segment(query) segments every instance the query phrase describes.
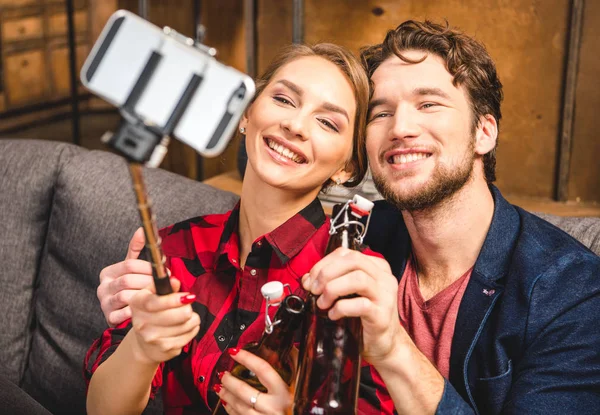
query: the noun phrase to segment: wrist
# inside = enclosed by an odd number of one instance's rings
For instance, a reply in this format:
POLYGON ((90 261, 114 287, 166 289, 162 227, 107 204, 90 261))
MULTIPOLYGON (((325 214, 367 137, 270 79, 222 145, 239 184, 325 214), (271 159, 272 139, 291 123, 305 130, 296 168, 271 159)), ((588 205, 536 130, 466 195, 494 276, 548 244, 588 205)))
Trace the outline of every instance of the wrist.
POLYGON ((156 369, 161 362, 157 362, 150 358, 147 354, 142 346, 139 342, 138 336, 131 330, 125 337, 121 345, 125 345, 133 362, 141 366, 145 367, 149 369, 156 369))

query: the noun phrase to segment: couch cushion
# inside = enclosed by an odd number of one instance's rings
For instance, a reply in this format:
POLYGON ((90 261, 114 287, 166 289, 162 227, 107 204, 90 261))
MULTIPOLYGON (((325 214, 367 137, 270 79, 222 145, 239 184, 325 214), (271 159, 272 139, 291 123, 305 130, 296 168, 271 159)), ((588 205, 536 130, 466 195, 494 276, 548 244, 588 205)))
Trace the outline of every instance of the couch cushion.
MULTIPOLYGON (((99 273, 102 268, 123 259, 131 236, 140 223, 129 173, 124 160, 110 153, 98 151, 81 151, 61 166, 56 183, 46 245, 40 266, 39 287, 36 293, 36 317, 30 356, 23 380, 23 388, 53 413, 85 413, 85 386, 82 375, 82 363, 86 352, 92 342, 106 327, 96 295, 99 273)), ((215 212, 222 212, 231 208, 238 198, 234 195, 162 170, 145 170, 145 177, 159 227, 194 216, 215 212)))
POLYGON ((2 139, 0 143, 0 229, 0 263, 2 267, 0 274, 0 314, 3 320, 0 341, 0 373, 15 383, 20 382, 29 348, 29 326, 32 315, 32 298, 42 250, 45 242, 53 190, 61 162, 79 149, 69 145, 29 140, 10 140, 2 139))

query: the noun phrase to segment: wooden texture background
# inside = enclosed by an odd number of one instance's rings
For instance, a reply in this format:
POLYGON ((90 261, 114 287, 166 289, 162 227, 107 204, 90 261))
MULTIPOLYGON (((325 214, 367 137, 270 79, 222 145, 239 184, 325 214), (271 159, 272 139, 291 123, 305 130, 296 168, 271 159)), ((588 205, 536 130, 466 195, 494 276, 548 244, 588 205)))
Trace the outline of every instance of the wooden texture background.
MULTIPOLYGON (((310 43, 328 41, 346 46, 356 52, 364 45, 381 41, 387 30, 408 19, 428 19, 438 22, 448 21, 484 43, 497 64, 505 95, 498 151, 497 184, 506 194, 548 200, 555 196, 568 38, 570 25, 570 0, 305 0, 305 41, 310 43)), ((596 133, 595 113, 600 104, 600 88, 598 84, 600 61, 597 50, 600 39, 600 1, 586 0, 577 84, 568 191, 568 200, 589 203, 600 203, 600 164, 596 160, 600 152, 600 139, 596 133)), ((207 29, 206 45, 218 47, 219 59, 239 69, 245 69, 245 44, 243 0, 202 1, 202 21, 207 29)), ((257 0, 258 72, 263 70, 278 48, 290 42, 292 37, 292 0, 257 0)), ((188 35, 193 35, 192 0, 149 0, 149 19, 158 25, 169 25, 188 35)), ((171 150, 165 167, 191 177, 196 174, 195 153, 176 142, 171 150)), ((237 140, 233 140, 227 151, 220 158, 203 161, 203 171, 206 178, 235 168, 237 140)), ((118 0, 119 7, 136 11, 137 0, 118 0)))

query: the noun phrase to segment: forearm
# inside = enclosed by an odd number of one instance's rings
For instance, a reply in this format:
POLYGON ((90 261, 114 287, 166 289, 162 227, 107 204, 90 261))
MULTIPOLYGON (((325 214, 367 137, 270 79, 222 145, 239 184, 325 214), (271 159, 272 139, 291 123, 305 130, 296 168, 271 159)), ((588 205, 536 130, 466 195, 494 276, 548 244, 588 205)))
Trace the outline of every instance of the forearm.
POLYGON ((134 332, 129 332, 118 347, 114 354, 98 367, 91 379, 87 397, 87 411, 89 415, 104 414, 141 414, 147 405, 150 394, 152 381, 159 365, 143 361, 135 351, 134 346, 134 332))
POLYGON ((381 376, 392 399, 396 410, 400 414, 434 414, 442 397, 444 389, 444 379, 434 366, 430 362, 416 347, 409 338, 395 341, 395 346, 388 356, 380 360, 371 362, 381 376))

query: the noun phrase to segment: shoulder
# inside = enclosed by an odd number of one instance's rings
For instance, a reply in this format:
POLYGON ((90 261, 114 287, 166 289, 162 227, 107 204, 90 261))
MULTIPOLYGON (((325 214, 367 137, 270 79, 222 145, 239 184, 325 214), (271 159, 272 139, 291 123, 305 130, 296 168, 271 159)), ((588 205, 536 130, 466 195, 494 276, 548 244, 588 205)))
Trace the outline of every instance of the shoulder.
POLYGON ((168 226, 159 230, 163 250, 165 255, 173 257, 194 258, 199 250, 215 250, 217 249, 224 230, 231 215, 232 211, 221 214, 213 214, 195 217, 168 226))
POLYGON ((507 292, 525 300, 530 330, 541 329, 558 315, 563 315, 571 310, 579 310, 581 321, 591 316, 589 312, 590 307, 597 307, 600 299, 600 258, 572 237, 552 224, 517 207, 521 223, 520 230, 512 254, 506 283, 507 292))
POLYGON ((520 221, 520 230, 517 238, 513 255, 513 263, 531 268, 532 274, 536 275, 545 269, 563 270, 571 274, 568 268, 572 266, 587 268, 598 271, 600 264, 600 258, 580 242, 564 231, 547 221, 516 206, 520 221), (535 268, 539 272, 534 272, 535 268))

